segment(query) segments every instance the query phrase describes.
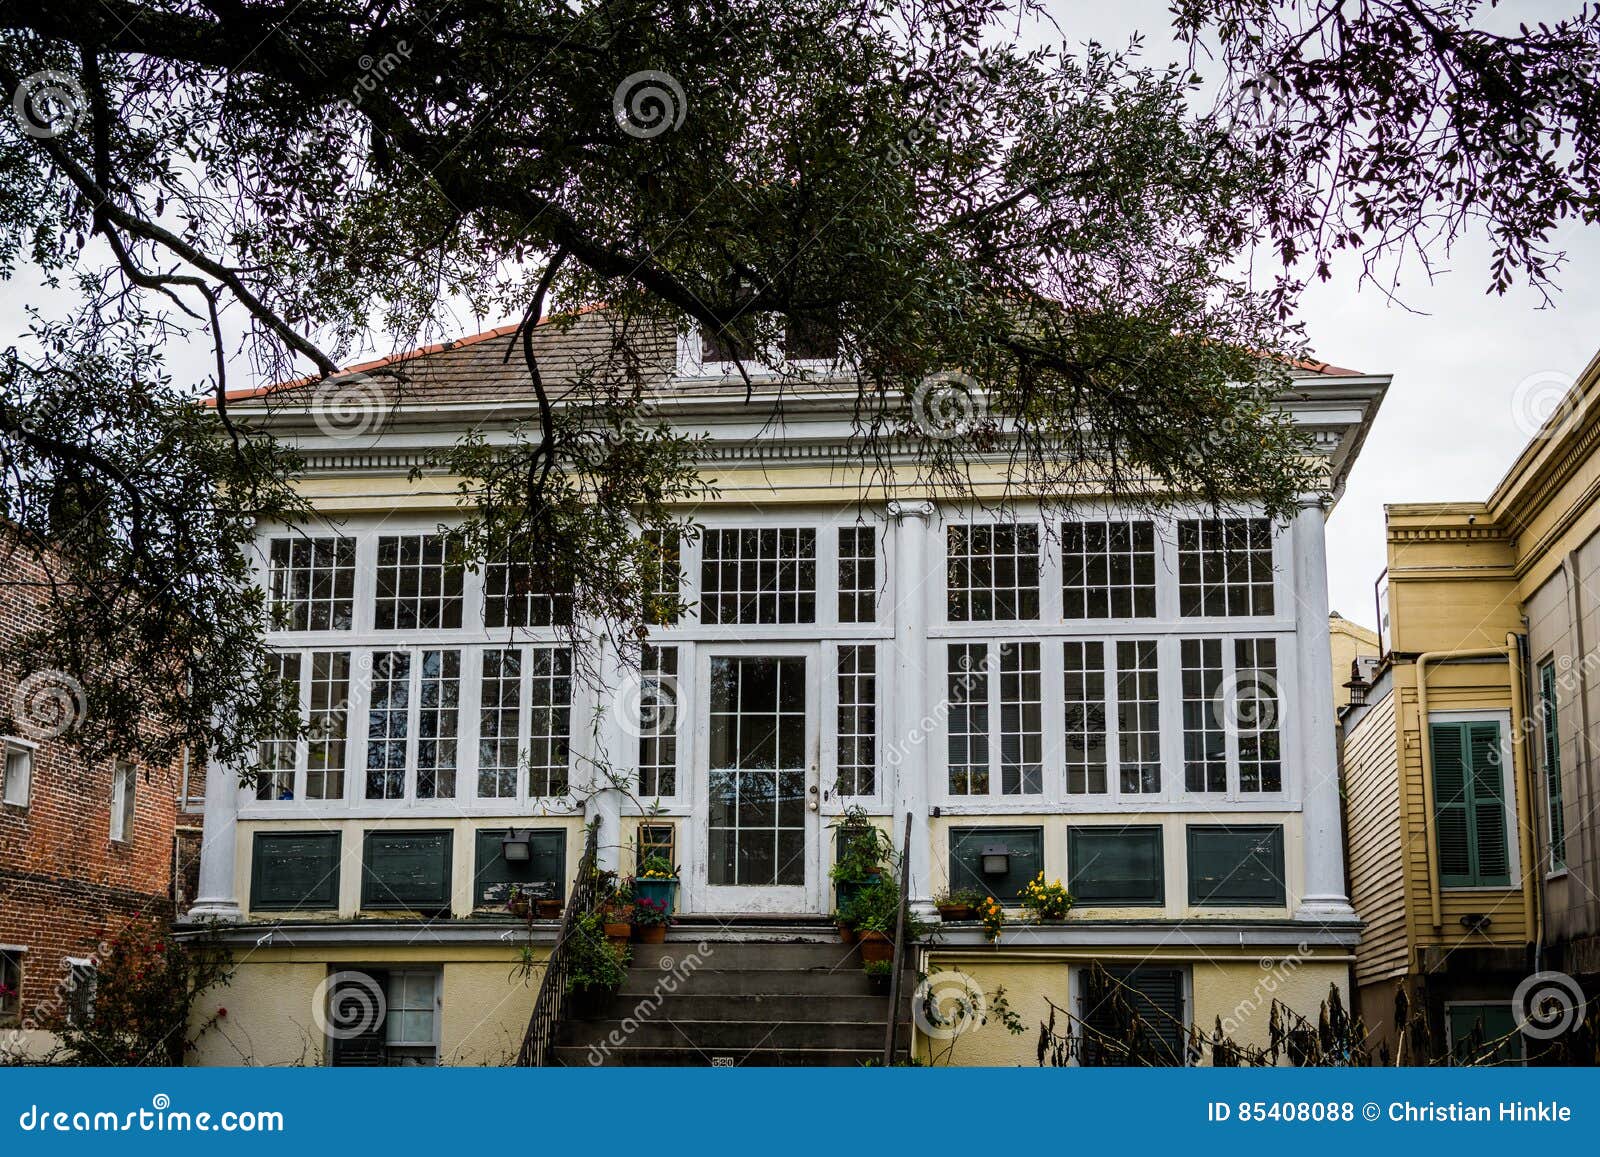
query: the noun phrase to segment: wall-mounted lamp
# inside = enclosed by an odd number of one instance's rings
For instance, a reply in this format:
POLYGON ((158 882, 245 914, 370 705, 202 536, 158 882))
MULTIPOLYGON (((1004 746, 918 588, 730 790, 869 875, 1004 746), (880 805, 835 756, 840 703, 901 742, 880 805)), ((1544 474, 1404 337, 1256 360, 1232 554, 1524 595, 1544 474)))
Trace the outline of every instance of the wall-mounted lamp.
POLYGON ((981 870, 984 875, 1000 876, 1008 873, 1010 855, 1008 846, 1001 844, 984 845, 981 852, 981 870))
POLYGON ((526 829, 510 829, 502 839, 502 853, 504 861, 509 864, 525 864, 530 861, 532 833, 526 829))
POLYGON ((1460 922, 1463 927, 1473 932, 1486 932, 1492 923, 1492 918, 1488 914, 1470 913, 1460 917, 1460 922))

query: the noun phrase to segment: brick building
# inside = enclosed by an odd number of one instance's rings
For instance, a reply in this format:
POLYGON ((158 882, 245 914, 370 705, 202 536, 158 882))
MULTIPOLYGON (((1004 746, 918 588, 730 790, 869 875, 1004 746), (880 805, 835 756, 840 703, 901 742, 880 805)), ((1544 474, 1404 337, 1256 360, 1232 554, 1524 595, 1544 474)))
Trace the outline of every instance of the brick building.
MULTIPOLYGON (((37 1055, 55 1042, 50 1026, 92 1009, 95 965, 102 944, 129 920, 150 915, 169 920, 175 905, 193 896, 181 884, 198 858, 203 782, 190 782, 185 760, 164 767, 119 761, 89 762, 72 742, 76 729, 94 726, 93 707, 67 675, 47 670, 25 674, 0 670, 0 727, 4 756, 0 769, 0 1057, 37 1055), (185 797, 196 800, 196 811, 185 808, 185 797)), ((5 652, 29 626, 43 571, 29 553, 9 545, 0 549, 6 578, 0 585, 0 652, 5 652)))

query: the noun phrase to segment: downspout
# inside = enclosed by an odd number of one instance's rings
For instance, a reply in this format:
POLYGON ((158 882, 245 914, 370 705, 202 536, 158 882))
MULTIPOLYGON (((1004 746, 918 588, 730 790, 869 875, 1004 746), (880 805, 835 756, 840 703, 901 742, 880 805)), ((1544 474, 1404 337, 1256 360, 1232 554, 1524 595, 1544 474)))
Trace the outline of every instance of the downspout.
POLYGON ((1538 906, 1536 891, 1537 869, 1532 825, 1534 796, 1531 763, 1527 756, 1527 740, 1524 705, 1525 691, 1520 637, 1514 632, 1507 632, 1506 641, 1510 687, 1513 772, 1519 783, 1517 814, 1521 852, 1522 886, 1524 905, 1524 937, 1526 942, 1536 942, 1535 919, 1538 906))
MULTIPOLYGON (((1525 762, 1521 757, 1522 745, 1516 732, 1521 716, 1520 693, 1515 679, 1518 670, 1514 641, 1508 647, 1433 651, 1419 654, 1416 658, 1421 767, 1423 788, 1426 855, 1431 922, 1436 930, 1442 929, 1442 902, 1438 858, 1434 789, 1431 768, 1431 736, 1428 716, 1427 665, 1432 662, 1481 658, 1499 658, 1507 661, 1510 669, 1508 676, 1512 693, 1513 755, 1513 775, 1522 778, 1520 771, 1525 762)), ((1524 869, 1524 892, 1529 887, 1526 863, 1524 869)), ((1523 843, 1524 830, 1519 836, 1519 846, 1523 843)), ((1508 633, 1508 640, 1516 637, 1508 633)))

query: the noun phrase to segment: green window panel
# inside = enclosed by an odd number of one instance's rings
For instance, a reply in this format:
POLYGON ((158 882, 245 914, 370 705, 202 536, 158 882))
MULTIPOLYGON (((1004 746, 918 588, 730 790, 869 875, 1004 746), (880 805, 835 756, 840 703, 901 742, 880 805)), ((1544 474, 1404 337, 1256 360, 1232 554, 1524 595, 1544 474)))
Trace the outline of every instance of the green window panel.
POLYGON ((1038 827, 966 827, 950 829, 949 879, 952 889, 976 889, 1003 901, 1019 899, 1025 885, 1036 877, 1043 868, 1043 829, 1038 827), (1004 845, 1009 853, 1009 869, 1003 876, 985 875, 982 870, 982 852, 985 845, 1004 845))
POLYGON ((530 859, 525 863, 510 864, 503 858, 502 841, 507 834, 507 829, 479 829, 476 834, 473 906, 491 906, 505 903, 509 884, 518 884, 527 887, 536 895, 548 898, 565 899, 566 868, 566 831, 561 828, 531 830, 530 859))
POLYGON ((1496 721, 1476 721, 1464 723, 1434 723, 1430 725, 1431 757, 1434 785, 1435 818, 1441 887, 1508 886, 1510 882, 1506 808, 1500 728, 1496 721))
POLYGON ((250 905, 255 910, 333 909, 338 906, 340 854, 340 835, 336 832, 256 832, 253 839, 250 905))
POLYGON ((1457 1064, 1474 1066, 1520 1064, 1524 1060, 1523 1042, 1512 1005, 1508 1003, 1453 1004, 1447 1008, 1452 1059, 1457 1064))
POLYGON ((1087 1066, 1184 1066, 1190 1018, 1186 1010, 1184 973, 1178 968, 1107 966, 1101 975, 1091 968, 1079 969, 1082 1063, 1087 1066))
POLYGON ((1216 826, 1190 826, 1187 830, 1189 902, 1197 906, 1284 906, 1287 902, 1285 878, 1283 828, 1276 825, 1220 825, 1216 826))
POLYGON ((450 831, 381 830, 364 833, 361 907, 368 909, 402 909, 447 910, 450 904, 452 839, 450 831))
POLYGON ((1546 661, 1539 668, 1540 699, 1543 716, 1543 750, 1547 795, 1547 809, 1550 868, 1553 872, 1565 867, 1565 828, 1560 759, 1557 687, 1555 665, 1546 661))
POLYGON ((1159 906, 1164 904, 1164 866, 1161 828, 1157 826, 1137 826, 1123 827, 1081 826, 1068 829, 1068 887, 1079 904, 1113 906, 1159 906))

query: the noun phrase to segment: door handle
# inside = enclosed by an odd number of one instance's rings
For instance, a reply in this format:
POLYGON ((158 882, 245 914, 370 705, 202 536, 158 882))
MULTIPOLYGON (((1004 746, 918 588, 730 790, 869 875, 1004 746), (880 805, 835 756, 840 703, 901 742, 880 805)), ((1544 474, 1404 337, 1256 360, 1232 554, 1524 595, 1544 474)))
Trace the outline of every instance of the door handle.
POLYGON ((814 811, 818 811, 820 806, 819 797, 819 789, 816 784, 812 784, 808 789, 808 798, 807 805, 809 810, 814 811))

